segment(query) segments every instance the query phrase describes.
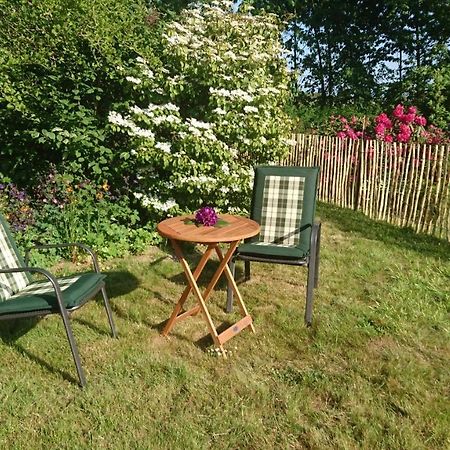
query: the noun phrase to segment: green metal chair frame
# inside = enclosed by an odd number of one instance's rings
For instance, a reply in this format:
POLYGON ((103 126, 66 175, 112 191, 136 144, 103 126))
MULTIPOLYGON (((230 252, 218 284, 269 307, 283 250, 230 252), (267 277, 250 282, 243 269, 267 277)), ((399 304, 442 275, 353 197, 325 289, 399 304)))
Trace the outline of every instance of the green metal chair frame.
POLYGON ((20 254, 4 217, 0 213, 0 320, 4 320, 40 316, 51 314, 60 314, 63 322, 76 368, 80 384, 83 388, 87 383, 81 363, 78 349, 73 334, 69 318, 70 313, 78 309, 101 291, 111 331, 113 338, 117 337, 111 309, 104 282, 105 275, 100 272, 96 255, 89 247, 80 243, 69 243, 46 245, 38 245, 28 249, 24 260, 20 254), (45 269, 28 266, 28 255, 31 250, 70 247, 74 246, 82 249, 90 255, 94 271, 66 277, 58 278, 45 269), (41 274, 46 280, 33 281, 31 274, 41 274))
MULTIPOLYGON (((230 269, 234 276, 236 260, 243 260, 245 265, 244 274, 244 280, 250 279, 250 262, 262 262, 303 266, 308 268, 306 295, 305 322, 309 326, 312 322, 313 300, 314 288, 318 287, 321 223, 314 220, 315 215, 317 186, 319 167, 257 166, 255 170, 255 175, 251 208, 251 218, 261 225, 261 233, 238 247, 230 263, 230 269)), ((229 285, 227 291, 227 312, 232 312, 233 292, 229 285)))

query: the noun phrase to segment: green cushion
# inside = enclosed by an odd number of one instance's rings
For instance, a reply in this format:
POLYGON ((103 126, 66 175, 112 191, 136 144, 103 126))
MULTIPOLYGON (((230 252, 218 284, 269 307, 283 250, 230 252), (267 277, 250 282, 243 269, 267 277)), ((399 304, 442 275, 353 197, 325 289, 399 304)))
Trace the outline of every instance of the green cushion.
POLYGON ((306 257, 309 252, 294 246, 282 246, 274 244, 269 244, 263 243, 257 244, 253 244, 244 244, 239 246, 238 251, 240 255, 254 256, 263 258, 265 257, 269 258, 273 257, 279 259, 302 259, 306 257))
MULTIPOLYGON (((30 284, 23 290, 0 303, 0 315, 38 311, 50 309, 56 311, 58 310, 56 296, 52 284, 48 281, 37 281, 30 284)), ((79 306, 86 300, 90 298, 98 292, 104 284, 104 279, 106 275, 98 273, 83 273, 57 279, 61 288, 64 306, 69 309, 79 306)))
POLYGON ((248 240, 238 248, 239 254, 251 254, 257 256, 267 256, 302 259, 310 253, 310 247, 311 231, 315 216, 316 196, 319 167, 258 166, 255 170, 255 175, 251 211, 251 218, 261 225, 261 233, 257 236, 248 240))

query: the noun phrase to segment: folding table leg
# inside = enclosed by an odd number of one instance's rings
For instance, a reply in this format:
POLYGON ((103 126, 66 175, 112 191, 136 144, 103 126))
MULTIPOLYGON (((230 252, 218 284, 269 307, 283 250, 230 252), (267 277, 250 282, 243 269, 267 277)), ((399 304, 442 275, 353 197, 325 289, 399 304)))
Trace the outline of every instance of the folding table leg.
MULTIPOLYGON (((178 316, 188 296, 192 289, 191 283, 188 283, 188 285, 185 289, 175 307, 162 333, 165 336, 170 332, 173 327, 178 316)), ((205 266, 213 250, 213 247, 207 249, 205 253, 202 256, 197 266, 192 275, 195 281, 197 280, 205 266)), ((172 245, 178 258, 180 261, 180 264, 182 259, 187 267, 187 262, 185 261, 184 256, 179 245, 175 240, 171 240, 172 245)), ((182 264, 182 265, 184 269, 184 265, 182 264)))
MULTIPOLYGON (((172 244, 185 273, 189 285, 185 290, 182 296, 176 306, 162 334, 166 335, 172 328, 180 310, 186 300, 188 294, 192 290, 197 298, 199 306, 203 313, 210 333, 213 339, 215 345, 219 347, 222 351, 224 350, 218 339, 218 335, 202 295, 196 282, 196 278, 191 271, 189 266, 185 258, 177 241, 171 240, 172 244)), ((214 247, 210 246, 205 253, 199 263, 195 271, 198 278, 206 263, 214 247)))
MULTIPOLYGON (((242 315, 245 317, 249 315, 248 311, 244 303, 241 295, 238 289, 232 273, 228 265, 228 261, 230 260, 233 253, 238 243, 237 241, 233 249, 231 245, 227 253, 224 257, 220 248, 217 244, 215 247, 215 249, 220 261, 225 262, 224 268, 224 272, 233 291, 236 296, 238 305, 242 315)), ((255 333, 255 329, 253 323, 250 323, 249 325, 252 332, 255 333)))

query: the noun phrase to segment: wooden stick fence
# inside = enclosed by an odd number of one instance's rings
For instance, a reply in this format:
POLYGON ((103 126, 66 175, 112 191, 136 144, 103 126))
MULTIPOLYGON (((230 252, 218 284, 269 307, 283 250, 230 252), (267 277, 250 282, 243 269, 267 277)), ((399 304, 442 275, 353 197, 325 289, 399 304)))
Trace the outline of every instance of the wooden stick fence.
POLYGON ((294 136, 295 143, 290 153, 282 163, 286 165, 320 166, 321 170, 317 197, 322 201, 361 211, 369 217, 405 227, 411 227, 417 232, 422 232, 450 241, 450 145, 441 145, 388 143, 372 140, 351 140, 328 136, 298 134, 294 136))

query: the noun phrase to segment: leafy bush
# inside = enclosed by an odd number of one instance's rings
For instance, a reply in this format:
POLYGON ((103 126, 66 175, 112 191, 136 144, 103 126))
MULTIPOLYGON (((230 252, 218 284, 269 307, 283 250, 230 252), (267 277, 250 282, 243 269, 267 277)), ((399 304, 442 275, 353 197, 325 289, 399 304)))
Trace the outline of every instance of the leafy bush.
POLYGON ((145 58, 139 57, 133 72, 124 70, 124 75, 134 90, 133 98, 110 113, 109 118, 115 130, 125 132, 130 136, 133 148, 122 152, 121 157, 135 165, 139 183, 136 196, 155 216, 195 209, 204 204, 212 204, 220 209, 232 211, 248 207, 253 165, 277 161, 290 147, 286 138, 291 132, 291 124, 285 109, 289 98, 289 77, 279 41, 279 25, 274 15, 252 15, 248 12, 232 13, 232 2, 222 1, 207 5, 198 4, 182 13, 178 20, 168 24, 163 35, 161 60, 163 64, 160 68, 153 67, 145 58))
POLYGON ((129 60, 144 52, 149 61, 156 61, 151 52, 154 28, 148 25, 149 11, 144 0, 84 0, 64 2, 57 0, 43 0, 36 2, 15 0, 3 3, 0 12, 0 118, 2 125, 0 136, 1 177, 7 176, 23 186, 32 186, 41 175, 46 173, 49 163, 56 163, 59 171, 92 178, 99 182, 106 178, 120 182, 124 167, 118 166, 114 147, 121 144, 111 141, 108 131, 107 113, 114 99, 122 98, 128 88, 117 71, 117 66, 126 66, 129 60))
POLYGON ((4 215, 6 219, 9 223, 13 231, 19 232, 25 230, 30 225, 34 223, 34 216, 33 211, 30 205, 30 199, 26 192, 23 190, 18 189, 16 185, 12 183, 0 184, 0 210, 4 215))
MULTIPOLYGON (((145 228, 139 228, 139 216, 136 210, 132 209, 127 196, 116 196, 112 194, 108 184, 98 185, 86 179, 78 182, 70 175, 61 175, 53 169, 34 191, 31 197, 11 183, 7 185, 0 185, 0 210, 4 213, 12 228, 20 247, 24 250, 37 243, 82 242, 92 247, 102 259, 140 252, 148 245, 159 240, 155 232, 145 228)), ((52 250, 47 253, 48 259, 42 259, 34 253, 35 262, 55 262, 58 257, 78 258, 78 248, 72 247, 58 250, 52 250)))
MULTIPOLYGON (((130 172, 126 161, 117 157, 124 140, 112 136, 108 121, 108 113, 113 103, 126 97, 129 87, 118 68, 127 68, 139 53, 154 65, 159 63, 151 51, 157 44, 158 15, 148 7, 146 0, 80 0, 76 2, 14 0, 0 3, 0 118, 2 125, 0 132, 0 207, 7 216, 22 249, 38 241, 52 243, 78 240, 93 246, 102 257, 116 256, 141 250, 155 235, 138 223, 138 213, 127 197, 130 172)), ((53 256, 76 256, 51 250, 53 256)))

